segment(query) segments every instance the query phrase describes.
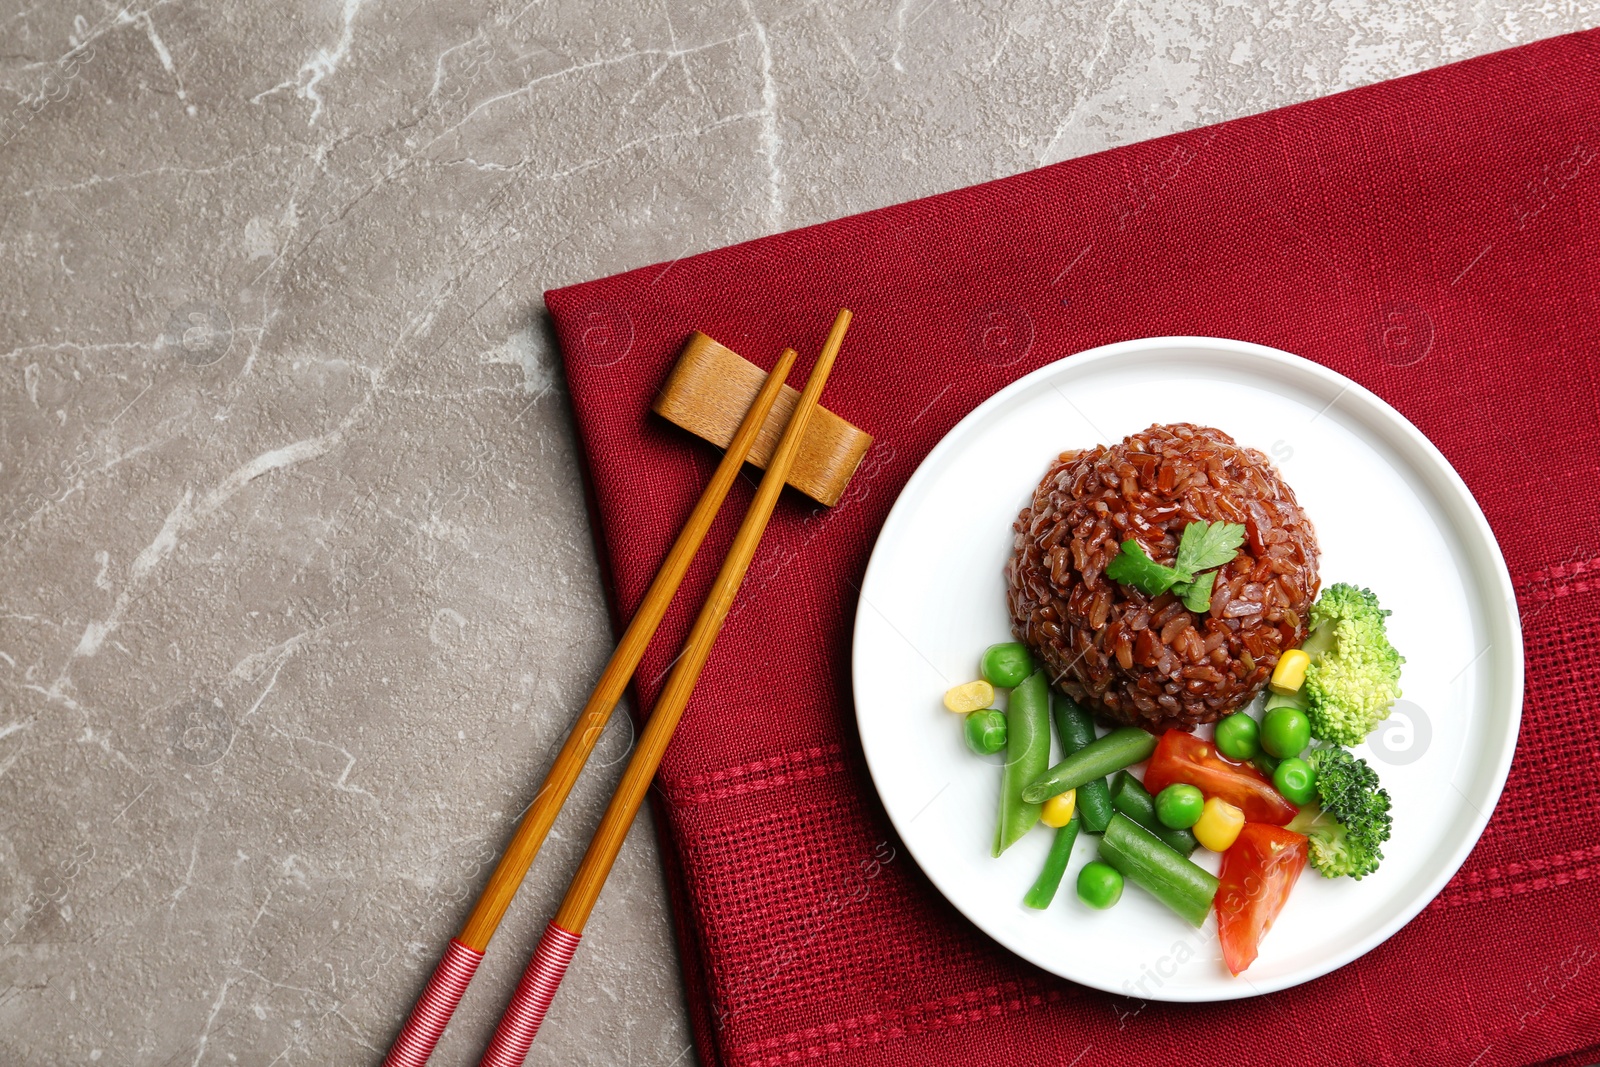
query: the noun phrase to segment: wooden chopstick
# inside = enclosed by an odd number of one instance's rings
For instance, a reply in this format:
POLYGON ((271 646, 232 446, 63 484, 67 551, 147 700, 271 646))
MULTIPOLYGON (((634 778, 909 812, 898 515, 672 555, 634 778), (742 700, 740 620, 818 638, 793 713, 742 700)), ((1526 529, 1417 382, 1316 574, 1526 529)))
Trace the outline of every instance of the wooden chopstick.
POLYGON ((840 310, 757 491, 670 676, 646 722, 635 751, 555 917, 547 927, 484 1056, 481 1067, 521 1067, 579 941, 590 914, 652 780, 745 575, 781 491, 841 345, 851 317, 849 310, 840 310))
POLYGON ((461 998, 496 929, 621 696, 779 396, 796 357, 794 351, 786 349, 768 375, 714 473, 661 566, 602 673, 590 697, 458 936, 453 940, 384 1061, 386 1067, 420 1067, 425 1064, 461 998))

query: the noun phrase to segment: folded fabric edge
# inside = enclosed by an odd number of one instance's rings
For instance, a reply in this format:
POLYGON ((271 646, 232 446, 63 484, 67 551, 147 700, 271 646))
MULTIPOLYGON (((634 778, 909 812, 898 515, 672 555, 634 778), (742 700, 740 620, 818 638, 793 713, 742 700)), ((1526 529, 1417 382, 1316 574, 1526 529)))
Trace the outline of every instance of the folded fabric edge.
MULTIPOLYGON (((615 282, 633 275, 659 276, 667 266, 692 264, 706 256, 717 256, 760 243, 783 239, 796 239, 822 227, 857 224, 888 212, 901 211, 950 196, 979 194, 990 186, 1021 180, 1064 166, 1122 151, 1136 145, 1151 146, 1172 142, 1239 123, 1312 106, 1323 106, 1379 91, 1392 92, 1395 88, 1446 76, 1456 68, 1516 52, 1526 56, 1574 43, 1600 54, 1600 26, 1509 47, 1455 61, 1408 74, 1273 108, 1093 152, 980 182, 920 197, 712 248, 672 260, 655 262, 612 274, 545 290, 543 296, 550 313, 557 316, 572 294, 600 281, 615 282)), ((569 347, 563 342, 563 359, 570 359, 569 347)))

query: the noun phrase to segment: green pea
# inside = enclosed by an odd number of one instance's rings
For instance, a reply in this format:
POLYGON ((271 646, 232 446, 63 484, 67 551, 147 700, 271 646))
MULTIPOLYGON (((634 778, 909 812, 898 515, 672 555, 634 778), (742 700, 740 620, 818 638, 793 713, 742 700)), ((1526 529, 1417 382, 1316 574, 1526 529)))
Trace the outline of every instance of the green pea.
POLYGON ((1287 799, 1297 805, 1306 805, 1314 799, 1316 794, 1314 769, 1306 760, 1296 757, 1290 757, 1279 763, 1273 774, 1273 785, 1287 799))
POLYGON ((967 745, 978 755, 991 755, 1005 748, 1007 743, 1007 722, 1005 713, 993 707, 972 712, 965 717, 964 732, 967 745))
POLYGON ((1220 721, 1215 728, 1215 745, 1219 753, 1229 759, 1239 762, 1253 759, 1260 750, 1259 727, 1256 720, 1247 712, 1241 711, 1228 716, 1220 721))
POLYGON ((983 654, 980 665, 981 676, 993 686, 1003 688, 1012 688, 1018 685, 1034 672, 1034 661, 1028 649, 1022 643, 1011 642, 992 645, 983 654))
POLYGON ((1174 830, 1188 829, 1197 823, 1203 812, 1205 798, 1197 786, 1181 783, 1176 783, 1163 788, 1155 798, 1156 817, 1162 825, 1174 830))
POLYGON ((1298 708, 1280 707, 1267 712, 1261 727, 1261 746, 1269 755, 1282 759, 1299 756, 1310 742, 1310 723, 1305 713, 1298 708))
POLYGON ((1077 880, 1077 894, 1085 904, 1098 910, 1109 909, 1120 900, 1124 883, 1123 876, 1109 864, 1097 860, 1088 862, 1081 870, 1077 880))
POLYGON ((1280 762, 1277 758, 1261 752, 1250 761, 1254 766, 1270 779, 1280 762))

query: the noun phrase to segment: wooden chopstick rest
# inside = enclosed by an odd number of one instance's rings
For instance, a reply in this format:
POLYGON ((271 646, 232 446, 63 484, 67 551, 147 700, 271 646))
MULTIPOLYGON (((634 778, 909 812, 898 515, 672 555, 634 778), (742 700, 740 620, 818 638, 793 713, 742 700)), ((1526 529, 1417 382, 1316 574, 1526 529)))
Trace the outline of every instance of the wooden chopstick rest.
MULTIPOLYGON (((766 378, 766 372, 698 330, 692 334, 651 407, 657 414, 720 447, 726 448, 766 378)), ((874 439, 871 435, 824 408, 818 407, 809 423, 787 478, 787 483, 827 507, 835 505, 874 439)), ((785 384, 751 450, 747 461, 765 470, 799 398, 799 391, 785 384)))

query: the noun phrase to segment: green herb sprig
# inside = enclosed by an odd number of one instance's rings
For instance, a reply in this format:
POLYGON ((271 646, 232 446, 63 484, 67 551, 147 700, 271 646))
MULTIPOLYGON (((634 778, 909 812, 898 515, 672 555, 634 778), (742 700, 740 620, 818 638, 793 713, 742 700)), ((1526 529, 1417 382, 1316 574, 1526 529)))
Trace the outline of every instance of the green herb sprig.
POLYGON ((1157 596, 1170 590, 1179 596, 1190 611, 1201 613, 1208 612, 1217 569, 1234 559, 1245 538, 1245 525, 1218 522, 1194 521, 1184 527, 1174 565, 1170 567, 1153 561, 1138 540, 1123 541, 1119 553, 1106 568, 1105 575, 1113 580, 1136 587, 1151 596, 1157 596))

